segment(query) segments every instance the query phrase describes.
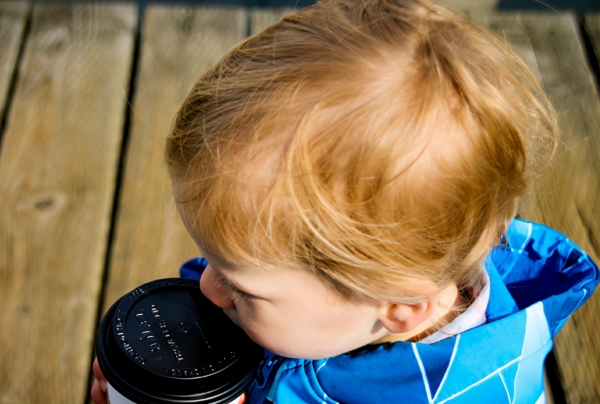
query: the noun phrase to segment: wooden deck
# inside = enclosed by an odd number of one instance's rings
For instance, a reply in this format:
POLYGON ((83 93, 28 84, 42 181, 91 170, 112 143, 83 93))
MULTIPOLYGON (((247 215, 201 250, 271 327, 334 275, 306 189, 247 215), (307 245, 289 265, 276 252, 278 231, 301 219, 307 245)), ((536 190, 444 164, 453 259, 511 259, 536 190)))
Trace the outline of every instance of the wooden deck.
MULTIPOLYGON (((198 252, 176 215, 162 157, 164 139, 176 109, 196 79, 228 49, 246 36, 276 21, 290 10, 259 10, 149 6, 141 23, 135 4, 77 4, 61 5, 0 2, 0 343, 0 403, 81 403, 86 402, 95 331, 99 318, 111 302, 136 285, 155 278, 177 276, 178 265, 198 252)), ((559 112, 563 136, 557 161, 541 186, 522 203, 521 216, 556 227, 577 242, 599 262, 600 256, 600 104, 596 83, 597 57, 600 53, 600 15, 587 15, 582 25, 570 13, 520 14, 479 14, 475 17, 514 45, 540 79, 559 112)), ((600 403, 600 292, 590 302, 573 316, 556 340, 555 355, 567 403, 600 403)))

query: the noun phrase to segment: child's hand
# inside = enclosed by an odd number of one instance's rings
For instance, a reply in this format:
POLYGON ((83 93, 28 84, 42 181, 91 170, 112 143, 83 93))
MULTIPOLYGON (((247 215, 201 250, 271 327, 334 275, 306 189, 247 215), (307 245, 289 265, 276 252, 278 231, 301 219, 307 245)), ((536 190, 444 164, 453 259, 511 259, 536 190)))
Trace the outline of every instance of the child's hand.
POLYGON ((107 381, 100 369, 97 358, 93 362, 93 371, 95 378, 91 390, 91 398, 95 404, 108 404, 107 395, 107 381))

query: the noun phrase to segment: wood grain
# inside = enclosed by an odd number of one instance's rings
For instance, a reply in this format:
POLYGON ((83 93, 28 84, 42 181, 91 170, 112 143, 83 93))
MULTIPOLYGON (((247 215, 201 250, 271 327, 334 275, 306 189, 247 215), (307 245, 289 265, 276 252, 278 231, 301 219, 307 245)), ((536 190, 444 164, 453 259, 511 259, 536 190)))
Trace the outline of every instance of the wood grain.
POLYGON ((128 87, 137 13, 132 5, 58 5, 38 3, 34 9, 31 30, 20 67, 19 78, 11 108, 0 158, 0 293, 3 301, 0 322, 0 403, 79 403, 85 399, 95 321, 105 258, 126 101, 124 94, 128 87))
POLYGON ((487 14, 493 11, 500 0, 434 0, 432 1, 456 12, 457 12, 472 16, 475 15, 482 15, 487 14))
MULTIPOLYGON (((559 123, 562 133, 556 157, 549 171, 531 194, 526 197, 519 209, 524 218, 544 223, 563 232, 582 247, 597 263, 600 256, 600 182, 598 178, 600 171, 600 103, 586 58, 576 19, 572 14, 512 14, 491 17, 488 22, 491 29, 511 43, 539 78, 559 114, 559 123)), ((581 309, 576 312, 556 338, 555 352, 563 382, 566 398, 569 403, 600 403, 600 293, 596 293, 581 309)))
POLYGON ((251 10, 250 29, 251 34, 253 35, 263 30, 271 25, 276 23, 283 17, 290 14, 294 13, 294 8, 255 8, 251 10))
POLYGON ((5 109, 7 106, 7 98, 11 80, 17 58, 18 52, 23 36, 26 20, 29 10, 29 3, 22 1, 14 2, 0 2, 0 117, 4 116, 5 109))
POLYGON ((175 207, 163 157, 166 136, 174 116, 183 100, 200 76, 220 59, 224 53, 244 38, 247 32, 247 12, 241 9, 171 8, 154 6, 147 9, 142 35, 141 58, 133 106, 134 111, 130 137, 127 150, 124 179, 119 203, 116 232, 105 299, 105 310, 118 298, 135 287, 152 279, 178 276, 179 266, 186 260, 199 255, 198 249, 182 224, 175 207))
MULTIPOLYGON (((487 14, 493 11, 500 0, 434 0, 434 2, 452 10, 461 13, 472 16, 483 15, 487 14)), ((263 30, 269 26, 277 22, 284 16, 295 12, 294 8, 289 7, 287 8, 253 8, 251 11, 251 34, 255 34, 263 30)))

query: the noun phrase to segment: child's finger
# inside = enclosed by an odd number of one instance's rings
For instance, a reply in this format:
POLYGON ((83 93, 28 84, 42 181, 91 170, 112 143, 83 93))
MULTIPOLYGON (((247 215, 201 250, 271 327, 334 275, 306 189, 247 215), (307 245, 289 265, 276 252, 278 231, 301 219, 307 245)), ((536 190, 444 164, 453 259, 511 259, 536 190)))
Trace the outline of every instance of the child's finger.
POLYGON ((107 404, 107 382, 99 366, 97 358, 96 358, 93 363, 92 369, 96 380, 94 380, 91 391, 91 397, 95 404, 107 404))
POLYGON ((106 379, 101 370, 99 366, 98 359, 96 358, 93 363, 93 372, 95 377, 98 381, 102 381, 106 382, 106 379))
POLYGON ((100 381, 96 380, 94 380, 91 391, 91 395, 92 401, 96 404, 108 404, 107 398, 106 387, 106 381, 103 381, 104 385, 104 389, 103 389, 100 381))

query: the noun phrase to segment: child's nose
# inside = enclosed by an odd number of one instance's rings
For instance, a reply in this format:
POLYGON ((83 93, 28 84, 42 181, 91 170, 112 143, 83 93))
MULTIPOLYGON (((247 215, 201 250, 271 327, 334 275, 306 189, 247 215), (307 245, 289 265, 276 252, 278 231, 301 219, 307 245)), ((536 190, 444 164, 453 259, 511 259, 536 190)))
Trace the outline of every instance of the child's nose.
POLYGON ((228 298, 228 291, 220 286, 215 272, 209 264, 205 269, 200 279, 200 290, 209 300, 219 307, 225 309, 234 308, 234 303, 232 299, 228 298))

